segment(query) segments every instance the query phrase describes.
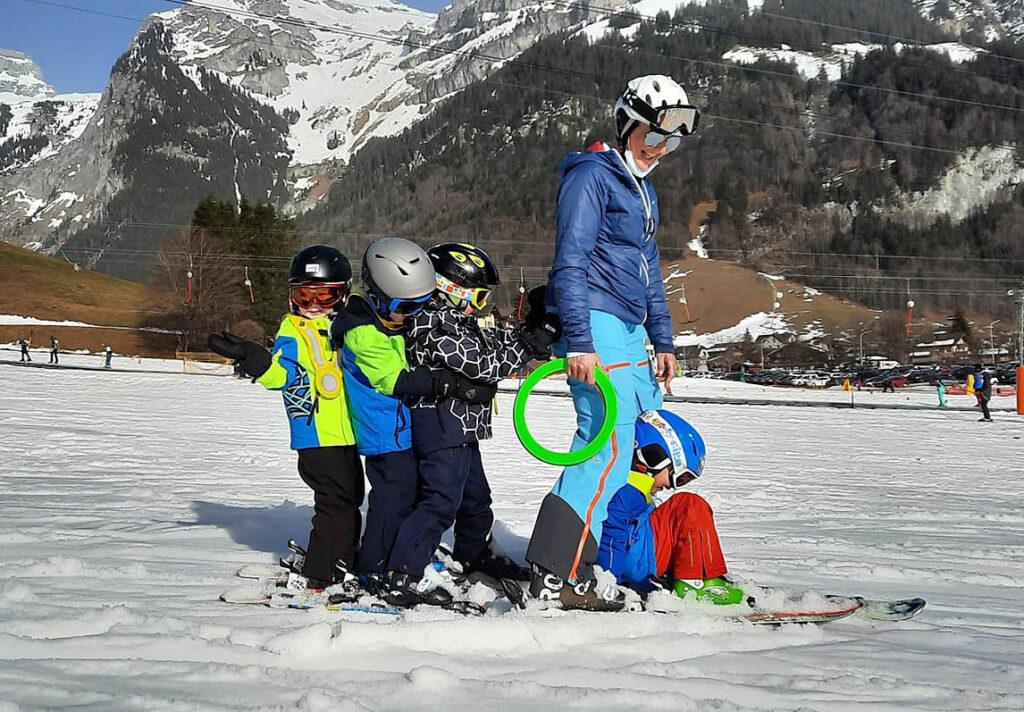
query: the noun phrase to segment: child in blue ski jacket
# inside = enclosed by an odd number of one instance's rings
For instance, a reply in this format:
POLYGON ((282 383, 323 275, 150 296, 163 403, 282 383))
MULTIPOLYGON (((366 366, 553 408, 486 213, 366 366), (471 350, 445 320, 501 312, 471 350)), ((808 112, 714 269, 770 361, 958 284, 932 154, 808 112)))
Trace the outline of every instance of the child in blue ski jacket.
POLYGON ((365 472, 371 484, 365 526, 357 567, 367 577, 368 587, 391 604, 404 607, 423 603, 446 606, 452 599, 445 589, 419 590, 419 574, 411 576, 389 564, 398 532, 416 503, 419 474, 418 464, 412 450, 411 415, 406 401, 412 397, 474 399, 479 386, 449 371, 421 366, 411 369, 406 356, 405 328, 409 319, 422 310, 436 289, 434 271, 426 254, 416 244, 401 238, 388 238, 372 242, 364 256, 362 276, 366 295, 354 294, 334 317, 330 336, 339 349, 357 447, 365 459, 365 472))
POLYGON ((649 410, 641 414, 636 423, 636 439, 627 483, 615 492, 609 503, 596 564, 614 575, 619 583, 643 592, 653 588, 652 579, 667 577, 677 595, 724 604, 740 603, 744 597, 743 591, 725 577, 727 570, 710 505, 697 494, 678 492, 657 506, 652 496, 663 490, 677 490, 702 475, 705 459, 705 445, 698 431, 685 420, 666 410, 649 410))
MULTIPOLYGON (((400 529, 392 557, 395 568, 417 577, 430 562, 444 532, 455 523, 453 557, 467 574, 475 572, 498 578, 525 578, 526 570, 492 547, 490 533, 493 520, 490 491, 480 455, 479 441, 491 438, 491 402, 469 402, 440 397, 423 397, 412 402, 412 439, 419 465, 420 487, 416 505, 400 529)), ((542 316, 525 327, 512 330, 482 329, 476 315, 487 306, 493 286, 498 283, 498 271, 485 251, 468 244, 446 243, 428 249, 435 273, 437 294, 425 309, 411 318, 407 337, 409 364, 450 370, 470 380, 496 388, 497 383, 547 351, 556 334, 553 320, 542 316)))

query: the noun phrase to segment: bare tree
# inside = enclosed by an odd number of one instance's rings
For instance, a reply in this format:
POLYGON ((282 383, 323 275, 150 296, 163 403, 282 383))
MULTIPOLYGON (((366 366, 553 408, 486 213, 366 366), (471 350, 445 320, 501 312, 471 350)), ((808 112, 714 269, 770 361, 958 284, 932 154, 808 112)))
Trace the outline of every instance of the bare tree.
POLYGON ((239 281, 237 261, 233 260, 222 244, 203 229, 185 228, 174 234, 165 242, 156 258, 157 265, 153 285, 174 295, 178 305, 169 319, 180 332, 179 346, 182 351, 204 350, 208 334, 228 328, 246 315, 247 306, 239 281))
POLYGON ((889 311, 880 319, 876 322, 873 331, 874 341, 884 350, 889 358, 902 362, 906 360, 909 354, 909 339, 906 334, 906 326, 903 315, 896 311, 889 311))

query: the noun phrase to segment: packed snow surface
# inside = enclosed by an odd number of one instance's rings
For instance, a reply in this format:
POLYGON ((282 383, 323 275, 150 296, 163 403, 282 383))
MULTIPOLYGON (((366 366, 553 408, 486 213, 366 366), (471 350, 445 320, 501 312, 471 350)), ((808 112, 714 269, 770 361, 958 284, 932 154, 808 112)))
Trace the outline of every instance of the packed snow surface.
MULTIPOLYGON (((916 621, 884 625, 851 619, 826 627, 763 628, 692 615, 571 613, 549 618, 512 613, 498 618, 466 619, 439 612, 388 625, 341 620, 335 614, 227 606, 216 595, 239 582, 231 573, 242 563, 270 563, 290 536, 305 539, 311 496, 297 476, 279 398, 245 381, 160 374, 63 372, 3 366, 0 408, 0 709, 288 709, 885 710, 1018 710, 1024 689, 1024 624, 1019 597, 1024 578, 1024 515, 1019 508, 1023 421, 1008 415, 982 426, 966 413, 830 410, 702 405, 671 406, 699 426, 709 444, 708 467, 696 490, 712 502, 731 569, 765 584, 874 596, 923 595, 930 604, 916 621)), ((496 438, 482 447, 493 485, 498 541, 521 556, 538 506, 558 471, 529 460, 511 431, 511 395, 501 395, 496 438)), ((527 410, 532 427, 552 446, 565 446, 573 426, 569 399, 538 396, 527 410)))
MULTIPOLYGON (((778 48, 739 45, 731 49, 723 55, 723 59, 739 64, 748 65, 757 63, 760 59, 793 64, 797 72, 805 79, 815 79, 824 71, 829 81, 838 81, 842 76, 845 66, 853 62, 856 57, 884 47, 879 44, 849 43, 841 43, 822 47, 820 51, 796 50, 784 44, 778 48)), ((912 45, 896 42, 892 47, 895 52, 900 53, 909 47, 925 49, 945 56, 952 62, 958 64, 973 61, 981 50, 958 42, 948 42, 929 45, 912 45)))
POLYGON ((737 324, 717 331, 703 334, 684 333, 676 336, 673 343, 677 346, 690 346, 697 345, 708 347, 720 344, 736 343, 741 341, 749 331, 752 339, 756 339, 762 336, 786 331, 790 329, 789 323, 784 315, 779 313, 757 312, 741 319, 737 324))
POLYGON ((94 324, 77 321, 61 320, 50 320, 18 315, 0 314, 0 326, 44 326, 90 328, 142 331, 161 333, 179 333, 173 330, 151 327, 142 327, 107 325, 94 324))

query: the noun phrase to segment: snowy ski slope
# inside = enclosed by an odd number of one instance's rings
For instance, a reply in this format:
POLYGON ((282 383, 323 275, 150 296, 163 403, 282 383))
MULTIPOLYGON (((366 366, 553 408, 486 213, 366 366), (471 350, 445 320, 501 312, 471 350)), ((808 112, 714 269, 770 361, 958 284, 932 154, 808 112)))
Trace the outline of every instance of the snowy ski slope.
MULTIPOLYGON (((165 374, 52 371, 0 366, 5 387, 0 395, 0 710, 72 708, 90 710, 377 709, 800 710, 1019 710, 1024 692, 1024 514, 1020 507, 1024 420, 1006 414, 990 425, 977 424, 970 413, 871 411, 708 405, 672 406, 700 426, 711 446, 707 474, 698 489, 713 505, 733 571, 768 584, 877 596, 923 595, 930 605, 916 621, 886 626, 851 620, 826 627, 767 629, 695 617, 572 613, 552 618, 451 619, 444 612, 390 625, 343 621, 331 614, 226 606, 216 594, 238 583, 231 572, 242 563, 270 562, 289 536, 305 538, 311 498, 296 475, 279 398, 244 381, 165 374)), ((521 555, 537 508, 556 471, 528 460, 510 429, 511 395, 501 395, 497 438, 485 446, 503 544, 521 555)), ((542 396, 531 402, 530 421, 546 443, 563 444, 573 428, 569 400, 542 396)))

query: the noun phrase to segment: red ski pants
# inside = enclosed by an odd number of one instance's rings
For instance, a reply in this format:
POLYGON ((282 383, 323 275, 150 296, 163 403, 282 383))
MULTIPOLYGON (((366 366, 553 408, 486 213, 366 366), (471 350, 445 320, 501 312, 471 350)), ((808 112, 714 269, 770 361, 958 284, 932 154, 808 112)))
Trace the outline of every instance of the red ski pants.
POLYGON ((675 494, 666 502, 656 508, 650 517, 654 537, 657 572, 658 576, 671 575, 672 579, 707 579, 721 576, 727 572, 726 562, 721 548, 710 505, 698 495, 684 492, 675 494))

